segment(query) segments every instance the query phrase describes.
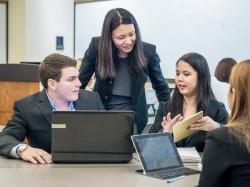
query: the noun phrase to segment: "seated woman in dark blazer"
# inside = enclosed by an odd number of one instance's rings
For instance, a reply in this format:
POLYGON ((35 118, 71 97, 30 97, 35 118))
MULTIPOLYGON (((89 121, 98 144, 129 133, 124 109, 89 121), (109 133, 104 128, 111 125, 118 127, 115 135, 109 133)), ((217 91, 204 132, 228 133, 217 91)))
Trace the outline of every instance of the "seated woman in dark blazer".
POLYGON ((241 187, 250 186, 250 78, 249 74, 250 66, 250 60, 246 60, 234 66, 230 78, 230 88, 228 94, 228 101, 231 112, 230 118, 228 123, 225 127, 209 132, 207 137, 205 149, 202 163, 203 167, 199 182, 199 186, 204 187, 214 187, 221 186, 225 187, 230 186, 234 187, 237 186, 241 187))
POLYGON ((158 112, 157 112, 155 121, 150 131, 152 133, 156 132, 161 131, 163 126, 163 131, 172 133, 174 125, 178 122, 200 111, 203 111, 204 117, 196 123, 191 126, 191 130, 197 130, 199 131, 190 136, 178 142, 177 141, 177 146, 184 147, 190 147, 195 146, 196 150, 202 152, 204 149, 205 143, 206 131, 209 131, 219 127, 227 122, 228 115, 224 105, 216 100, 213 94, 210 83, 210 79, 211 79, 208 65, 206 59, 202 55, 195 53, 188 53, 183 56, 177 61, 176 66, 176 75, 175 79, 176 87, 171 101, 166 103, 160 103, 158 112))

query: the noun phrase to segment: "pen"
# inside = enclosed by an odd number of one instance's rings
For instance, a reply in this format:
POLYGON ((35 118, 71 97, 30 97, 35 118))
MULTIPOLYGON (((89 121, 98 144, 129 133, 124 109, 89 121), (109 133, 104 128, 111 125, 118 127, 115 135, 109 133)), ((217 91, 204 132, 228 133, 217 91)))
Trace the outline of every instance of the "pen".
POLYGON ((179 180, 183 179, 185 176, 186 175, 181 175, 183 176, 179 176, 174 178, 167 179, 167 183, 171 183, 176 181, 179 180))

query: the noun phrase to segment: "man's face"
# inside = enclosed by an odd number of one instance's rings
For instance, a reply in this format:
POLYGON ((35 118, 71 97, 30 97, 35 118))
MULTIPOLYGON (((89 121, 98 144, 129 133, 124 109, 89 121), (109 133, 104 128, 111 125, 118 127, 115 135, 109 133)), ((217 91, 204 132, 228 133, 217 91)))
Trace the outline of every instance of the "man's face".
POLYGON ((52 80, 53 82, 53 86, 50 88, 53 90, 54 94, 53 94, 56 98, 54 99, 66 102, 71 101, 76 101, 78 98, 79 91, 80 89, 81 83, 78 78, 79 72, 77 68, 75 67, 67 67, 62 69, 62 76, 58 82, 54 80, 52 80))

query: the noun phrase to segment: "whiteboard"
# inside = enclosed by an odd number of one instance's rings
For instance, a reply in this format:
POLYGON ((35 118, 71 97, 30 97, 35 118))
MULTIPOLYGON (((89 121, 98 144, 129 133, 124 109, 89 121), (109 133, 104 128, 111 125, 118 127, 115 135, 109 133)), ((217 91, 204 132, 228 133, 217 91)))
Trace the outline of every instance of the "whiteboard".
POLYGON ((82 58, 85 51, 88 47, 91 37, 100 35, 104 17, 108 10, 119 7, 126 8, 134 15, 138 22, 141 32, 143 41, 155 44, 159 55, 161 59, 161 67, 165 78, 173 78, 175 74, 175 64, 178 58, 184 54, 190 52, 197 52, 203 55, 207 60, 209 64, 211 74, 213 74, 215 67, 219 60, 225 57, 231 57, 238 61, 245 59, 250 58, 250 18, 249 14, 250 0, 157 0, 153 1, 145 0, 117 0, 115 1, 104 1, 76 4, 75 11, 75 58, 82 58))
POLYGON ((6 4, 4 3, 0 3, 0 64, 7 63, 7 59, 6 55, 7 49, 7 39, 6 26, 7 28, 6 15, 7 11, 6 10, 6 4))

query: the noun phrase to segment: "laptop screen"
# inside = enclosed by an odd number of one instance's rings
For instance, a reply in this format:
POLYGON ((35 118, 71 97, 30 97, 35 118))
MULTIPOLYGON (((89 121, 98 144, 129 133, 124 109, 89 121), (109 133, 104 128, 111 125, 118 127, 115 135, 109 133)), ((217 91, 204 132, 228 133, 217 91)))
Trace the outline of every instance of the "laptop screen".
POLYGON ((142 163, 144 169, 146 173, 150 171, 170 168, 179 167, 183 166, 176 148, 172 138, 170 134, 166 133, 159 133, 155 134, 150 134, 146 135, 132 136, 132 139, 142 163))

